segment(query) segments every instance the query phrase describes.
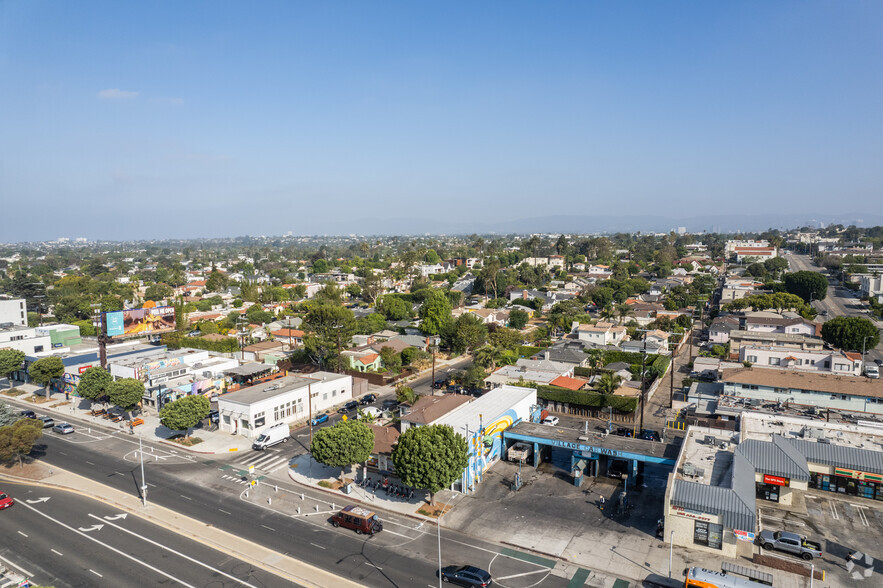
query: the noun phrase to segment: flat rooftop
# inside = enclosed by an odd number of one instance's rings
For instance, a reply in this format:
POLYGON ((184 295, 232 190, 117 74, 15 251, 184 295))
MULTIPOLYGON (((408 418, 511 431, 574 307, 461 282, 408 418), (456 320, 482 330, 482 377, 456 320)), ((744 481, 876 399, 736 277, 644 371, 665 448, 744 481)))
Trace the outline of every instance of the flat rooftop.
POLYGON ((219 398, 219 402, 231 402, 246 405, 271 398, 324 381, 343 380, 352 376, 325 372, 315 372, 308 377, 291 375, 286 376, 251 386, 225 394, 219 398))
POLYGON ((843 447, 868 450, 883 451, 883 426, 871 424, 852 424, 830 423, 823 420, 808 420, 804 418, 744 412, 741 415, 741 436, 743 440, 751 439, 770 441, 775 434, 784 437, 810 440, 822 438, 829 439, 832 444, 843 447))
POLYGON ((700 427, 690 427, 684 442, 682 453, 681 462, 675 472, 675 478, 706 485, 728 487, 730 484, 734 453, 736 445, 734 441, 737 434, 732 432, 700 427))

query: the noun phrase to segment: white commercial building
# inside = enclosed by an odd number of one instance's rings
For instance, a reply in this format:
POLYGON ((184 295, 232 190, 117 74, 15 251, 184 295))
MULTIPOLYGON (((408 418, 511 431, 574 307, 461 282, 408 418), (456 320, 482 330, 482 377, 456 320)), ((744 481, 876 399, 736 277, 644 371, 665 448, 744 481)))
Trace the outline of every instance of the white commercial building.
POLYGON ((46 331, 38 336, 37 329, 25 326, 16 325, 14 326, 0 326, 0 349, 5 348, 15 349, 23 352, 28 355, 33 355, 50 352, 52 348, 51 336, 46 331))
POLYGON ((281 423, 290 424, 324 412, 337 405, 353 399, 353 376, 320 371, 307 375, 289 375, 222 395, 218 398, 219 426, 221 431, 242 435, 251 438, 256 437, 263 429, 281 423))
POLYGON ((4 326, 27 326, 27 311, 25 299, 2 299, 0 302, 0 327, 4 326))

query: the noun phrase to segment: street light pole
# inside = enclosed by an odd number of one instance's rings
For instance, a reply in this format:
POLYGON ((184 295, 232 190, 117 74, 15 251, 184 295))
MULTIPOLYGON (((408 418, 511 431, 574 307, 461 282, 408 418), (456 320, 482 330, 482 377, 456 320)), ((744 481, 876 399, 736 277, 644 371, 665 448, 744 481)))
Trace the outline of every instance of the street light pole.
POLYGON ((670 579, 672 576, 672 571, 673 549, 673 538, 674 530, 673 530, 671 531, 670 532, 670 552, 669 567, 669 571, 668 575, 670 579))
POLYGON ((440 533, 441 515, 440 513, 437 522, 438 548, 438 558, 439 580, 439 588, 441 588, 442 584, 442 567, 441 550, 440 533))

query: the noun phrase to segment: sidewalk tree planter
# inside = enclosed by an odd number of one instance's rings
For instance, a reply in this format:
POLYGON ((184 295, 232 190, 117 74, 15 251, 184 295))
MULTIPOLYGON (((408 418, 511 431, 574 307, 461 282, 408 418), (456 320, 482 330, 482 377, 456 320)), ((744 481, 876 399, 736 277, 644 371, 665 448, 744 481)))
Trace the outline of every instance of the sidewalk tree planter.
POLYGON ((189 436, 192 428, 196 426, 200 421, 209 415, 211 408, 209 399, 201 395, 186 396, 167 404, 160 410, 159 415, 161 423, 168 428, 175 431, 185 431, 185 438, 189 436))
POLYGON ((402 434, 393 450, 392 456, 396 473, 405 485, 428 490, 430 494, 430 504, 434 504, 435 494, 439 491, 450 486, 463 475, 464 470, 468 464, 468 454, 466 440, 449 426, 439 425, 431 425, 410 428, 402 434))
POLYGON ((17 459, 19 465, 23 468, 22 457, 30 453, 35 443, 42 435, 42 422, 34 419, 21 419, 10 426, 0 427, 0 460, 10 462, 17 459))
POLYGON ((40 359, 32 363, 28 369, 29 376, 40 385, 44 387, 45 395, 48 399, 49 393, 48 387, 52 380, 61 377, 64 373, 64 365, 61 358, 52 356, 40 359))
POLYGON ((346 467, 355 464, 364 462, 368 460, 374 448, 374 431, 369 427, 357 420, 340 421, 332 427, 325 427, 315 433, 310 450, 316 460, 330 467, 341 468, 341 479, 343 481, 346 467))
POLYGON ((94 366, 85 370, 81 377, 77 388, 77 392, 80 396, 93 402, 108 394, 108 390, 113 380, 112 376, 104 369, 99 366, 94 366))

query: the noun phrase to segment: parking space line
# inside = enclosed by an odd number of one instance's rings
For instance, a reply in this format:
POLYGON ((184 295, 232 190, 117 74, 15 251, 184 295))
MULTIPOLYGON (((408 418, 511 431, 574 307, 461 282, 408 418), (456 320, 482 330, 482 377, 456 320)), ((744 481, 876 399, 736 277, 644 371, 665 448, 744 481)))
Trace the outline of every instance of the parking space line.
POLYGON ((829 501, 830 508, 832 516, 835 520, 839 520, 839 515, 836 508, 834 501, 829 501))
POLYGON ((852 503, 848 503, 852 506, 856 508, 859 515, 859 518, 864 526, 868 527, 870 526, 866 515, 864 512, 864 509, 869 507, 862 505, 852 503))

